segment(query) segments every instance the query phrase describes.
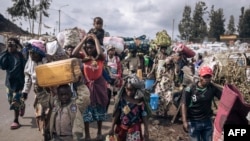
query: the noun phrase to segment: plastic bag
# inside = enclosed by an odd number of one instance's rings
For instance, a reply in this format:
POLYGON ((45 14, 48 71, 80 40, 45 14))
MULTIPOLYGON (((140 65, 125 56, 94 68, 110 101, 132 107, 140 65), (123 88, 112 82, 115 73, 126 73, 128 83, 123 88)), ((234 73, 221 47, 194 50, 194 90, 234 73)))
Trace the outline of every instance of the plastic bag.
POLYGON ((110 46, 116 47, 115 48, 117 53, 120 54, 124 49, 124 42, 123 38, 112 36, 110 37, 104 37, 104 39, 103 43, 105 47, 110 46))

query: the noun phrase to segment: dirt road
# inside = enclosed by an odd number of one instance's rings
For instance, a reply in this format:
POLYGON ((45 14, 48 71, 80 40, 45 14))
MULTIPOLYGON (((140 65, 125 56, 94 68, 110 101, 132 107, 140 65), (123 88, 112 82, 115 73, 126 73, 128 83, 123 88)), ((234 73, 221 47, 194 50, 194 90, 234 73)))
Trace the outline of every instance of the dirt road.
MULTIPOLYGON (((9 105, 7 101, 6 95, 5 84, 4 86, 5 78, 5 72, 1 70, 0 71, 0 108, 1 106, 0 115, 0 140, 3 141, 42 141, 43 138, 37 128, 34 116, 34 110, 32 105, 34 98, 34 93, 32 92, 28 95, 28 99, 26 102, 26 111, 24 117, 21 117, 19 121, 22 126, 16 130, 10 130, 10 124, 13 122, 14 112, 9 110, 9 105)), ((149 125, 150 139, 152 141, 187 141, 187 135, 183 132, 181 123, 179 122, 172 124, 170 123, 171 117, 171 113, 172 115, 175 111, 174 107, 170 112, 170 118, 159 118, 155 117, 150 119, 150 127, 149 125)), ((103 129, 102 131, 104 135, 108 133, 111 125, 111 113, 113 109, 113 101, 111 101, 111 105, 109 108, 109 117, 107 121, 103 123, 103 129)), ((91 123, 91 127, 90 131, 91 133, 91 137, 94 139, 96 136, 97 129, 96 122, 91 123)))

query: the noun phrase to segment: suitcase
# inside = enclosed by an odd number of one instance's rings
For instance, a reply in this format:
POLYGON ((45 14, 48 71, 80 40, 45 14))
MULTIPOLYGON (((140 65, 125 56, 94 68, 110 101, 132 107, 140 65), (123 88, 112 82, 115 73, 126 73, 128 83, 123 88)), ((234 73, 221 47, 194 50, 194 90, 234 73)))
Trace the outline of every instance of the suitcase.
POLYGON ((53 62, 37 66, 35 69, 37 78, 38 85, 42 87, 56 86, 73 82, 77 82, 80 78, 82 75, 81 69, 80 68, 80 64, 79 60, 75 58, 70 58, 72 59, 67 59, 53 62))

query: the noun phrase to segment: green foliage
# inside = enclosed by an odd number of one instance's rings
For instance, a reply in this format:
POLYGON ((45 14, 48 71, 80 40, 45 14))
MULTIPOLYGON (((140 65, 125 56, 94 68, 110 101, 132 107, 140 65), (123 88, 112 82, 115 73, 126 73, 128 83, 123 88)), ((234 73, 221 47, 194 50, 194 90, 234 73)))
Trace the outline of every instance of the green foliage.
POLYGON ((29 11, 31 8, 30 4, 30 0, 11 0, 14 2, 12 7, 7 8, 7 12, 13 17, 11 18, 19 18, 21 19, 23 17, 27 17, 29 15, 29 11))
POLYGON ((184 8, 183 15, 183 17, 178 26, 179 27, 180 37, 183 40, 188 40, 190 35, 191 35, 191 27, 192 23, 191 14, 191 7, 186 5, 184 8))
POLYGON ((236 29, 235 26, 234 17, 235 16, 231 15, 229 21, 227 28, 227 34, 231 35, 235 33, 236 29))
POLYGON ((211 11, 209 17, 210 17, 210 21, 209 36, 211 38, 216 38, 217 41, 221 40, 220 39, 220 35, 223 35, 225 31, 224 24, 225 21, 223 11, 220 7, 219 9, 215 11, 214 8, 214 6, 212 6, 211 11))
POLYGON ((205 2, 199 1, 200 2, 196 3, 195 9, 193 15, 193 20, 191 36, 191 40, 194 39, 202 39, 207 36, 207 26, 203 18, 203 17, 207 12, 207 8, 205 2))
POLYGON ((242 38, 249 38, 250 36, 250 8, 245 11, 244 12, 244 8, 242 8, 242 9, 241 13, 242 12, 239 21, 240 19, 239 24, 239 30, 238 28, 239 33, 239 37, 242 38))
POLYGON ((38 16, 38 13, 41 11, 43 15, 44 16, 48 17, 50 15, 47 12, 50 6, 50 4, 52 0, 40 0, 39 4, 35 5, 32 5, 34 4, 34 0, 32 0, 32 4, 31 4, 31 0, 12 0, 13 4, 12 7, 7 8, 7 12, 10 14, 13 19, 22 19, 22 18, 30 20, 36 20, 38 16))

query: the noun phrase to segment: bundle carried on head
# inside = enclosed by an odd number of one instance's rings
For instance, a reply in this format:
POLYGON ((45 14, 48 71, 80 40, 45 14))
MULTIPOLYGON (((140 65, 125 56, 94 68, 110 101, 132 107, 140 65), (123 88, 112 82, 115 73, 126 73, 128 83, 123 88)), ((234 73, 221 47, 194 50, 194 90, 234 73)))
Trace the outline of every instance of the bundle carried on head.
POLYGON ((171 39, 166 30, 162 30, 162 31, 156 33, 156 41, 155 39, 156 44, 163 47, 167 47, 171 45, 171 39))
POLYGON ((77 45, 86 34, 86 32, 82 29, 75 27, 76 28, 67 29, 59 33, 58 32, 57 39, 61 47, 63 47, 63 48, 67 46, 75 46, 73 47, 77 46, 77 45))

